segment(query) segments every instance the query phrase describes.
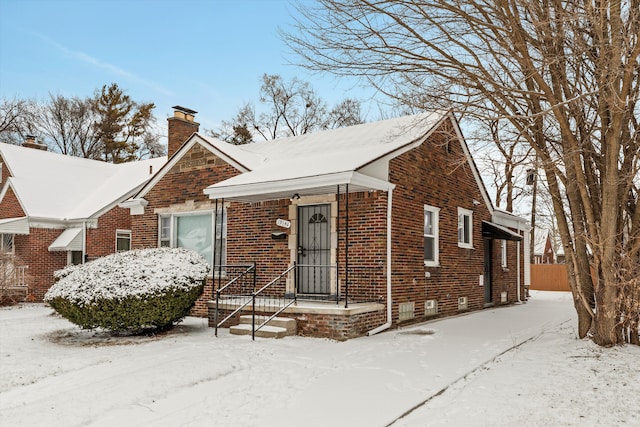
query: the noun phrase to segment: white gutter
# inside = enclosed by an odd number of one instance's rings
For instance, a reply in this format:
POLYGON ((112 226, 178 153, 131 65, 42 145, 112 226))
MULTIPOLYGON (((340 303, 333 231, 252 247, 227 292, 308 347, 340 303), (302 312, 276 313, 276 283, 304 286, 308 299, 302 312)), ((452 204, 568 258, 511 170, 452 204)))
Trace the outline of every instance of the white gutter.
POLYGON ((387 329, 392 325, 392 303, 391 280, 392 275, 391 270, 392 263, 391 256, 392 251, 391 248, 392 237, 391 239, 392 221, 392 197, 393 187, 388 188, 387 218, 387 322, 367 332, 367 335, 371 336, 387 329))

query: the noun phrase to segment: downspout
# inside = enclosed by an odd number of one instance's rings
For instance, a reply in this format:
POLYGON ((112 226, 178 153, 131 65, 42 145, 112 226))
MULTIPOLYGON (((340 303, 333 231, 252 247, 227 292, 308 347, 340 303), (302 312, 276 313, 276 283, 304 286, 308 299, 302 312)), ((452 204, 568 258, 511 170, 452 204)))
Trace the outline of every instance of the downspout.
POLYGON ((82 237, 82 264, 86 263, 85 262, 86 256, 86 240, 87 230, 86 221, 83 221, 83 225, 82 232, 83 236, 82 237))
POLYGON ((387 213, 387 269, 386 274, 387 278, 387 322, 367 332, 369 336, 379 333, 391 327, 392 323, 392 301, 391 278, 392 277, 391 270, 392 262, 391 257, 392 249, 391 245, 392 241, 391 233, 392 229, 392 197, 393 187, 388 188, 387 213))
MULTIPOLYGON (((519 239, 517 242, 517 303, 521 303, 521 275, 520 277, 521 271, 521 257, 520 253, 521 247, 521 242, 519 239)), ((521 231, 520 227, 520 223, 518 223, 517 229, 519 235, 521 231)))

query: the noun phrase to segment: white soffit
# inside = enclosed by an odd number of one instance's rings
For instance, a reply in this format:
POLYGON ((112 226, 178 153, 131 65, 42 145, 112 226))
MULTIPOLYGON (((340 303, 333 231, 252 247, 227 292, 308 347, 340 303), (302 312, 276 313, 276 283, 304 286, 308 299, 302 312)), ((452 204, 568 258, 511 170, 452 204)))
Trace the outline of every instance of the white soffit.
POLYGON ((5 234, 20 234, 24 235, 29 234, 29 222, 27 217, 22 217, 18 218, 14 218, 0 219, 0 233, 5 234))
POLYGON ((79 227, 75 228, 70 228, 63 231, 53 242, 49 247, 48 250, 52 252, 55 251, 82 251, 82 228, 79 227))
POLYGON ((346 185, 349 185, 349 192, 369 191, 378 190, 387 191, 396 187, 391 183, 355 172, 350 171, 339 173, 290 179, 277 181, 224 185, 224 182, 210 186, 203 191, 212 199, 220 199, 231 200, 249 203, 270 200, 288 199, 295 195, 302 196, 329 194, 335 194, 339 185, 341 191, 346 191, 346 185))

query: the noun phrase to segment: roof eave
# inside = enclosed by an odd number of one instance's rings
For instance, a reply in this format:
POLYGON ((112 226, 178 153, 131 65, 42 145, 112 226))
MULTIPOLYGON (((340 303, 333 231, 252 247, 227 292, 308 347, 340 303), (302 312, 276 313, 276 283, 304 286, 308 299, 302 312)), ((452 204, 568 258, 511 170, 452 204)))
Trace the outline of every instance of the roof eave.
POLYGON ((288 199, 294 196, 305 196, 337 193, 339 189, 346 192, 346 187, 349 186, 349 192, 370 191, 380 190, 387 191, 396 188, 394 184, 353 171, 342 172, 306 177, 293 178, 274 181, 232 185, 224 185, 224 182, 212 185, 203 191, 212 199, 222 199, 250 203, 272 200, 288 199))

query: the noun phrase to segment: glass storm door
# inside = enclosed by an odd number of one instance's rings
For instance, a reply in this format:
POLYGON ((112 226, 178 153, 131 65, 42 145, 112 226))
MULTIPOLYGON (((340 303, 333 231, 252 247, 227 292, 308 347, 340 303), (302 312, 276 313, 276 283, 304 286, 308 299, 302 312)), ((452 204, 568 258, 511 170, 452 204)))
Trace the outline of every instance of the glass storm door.
POLYGON ((331 275, 330 256, 331 251, 330 240, 330 204, 303 206, 298 207, 298 232, 297 279, 298 293, 312 295, 330 295, 330 279, 331 275))
POLYGON ((484 239, 484 277, 483 281, 484 287, 484 304, 490 304, 493 302, 492 293, 492 285, 491 281, 492 273, 492 262, 493 240, 489 239, 484 239))

